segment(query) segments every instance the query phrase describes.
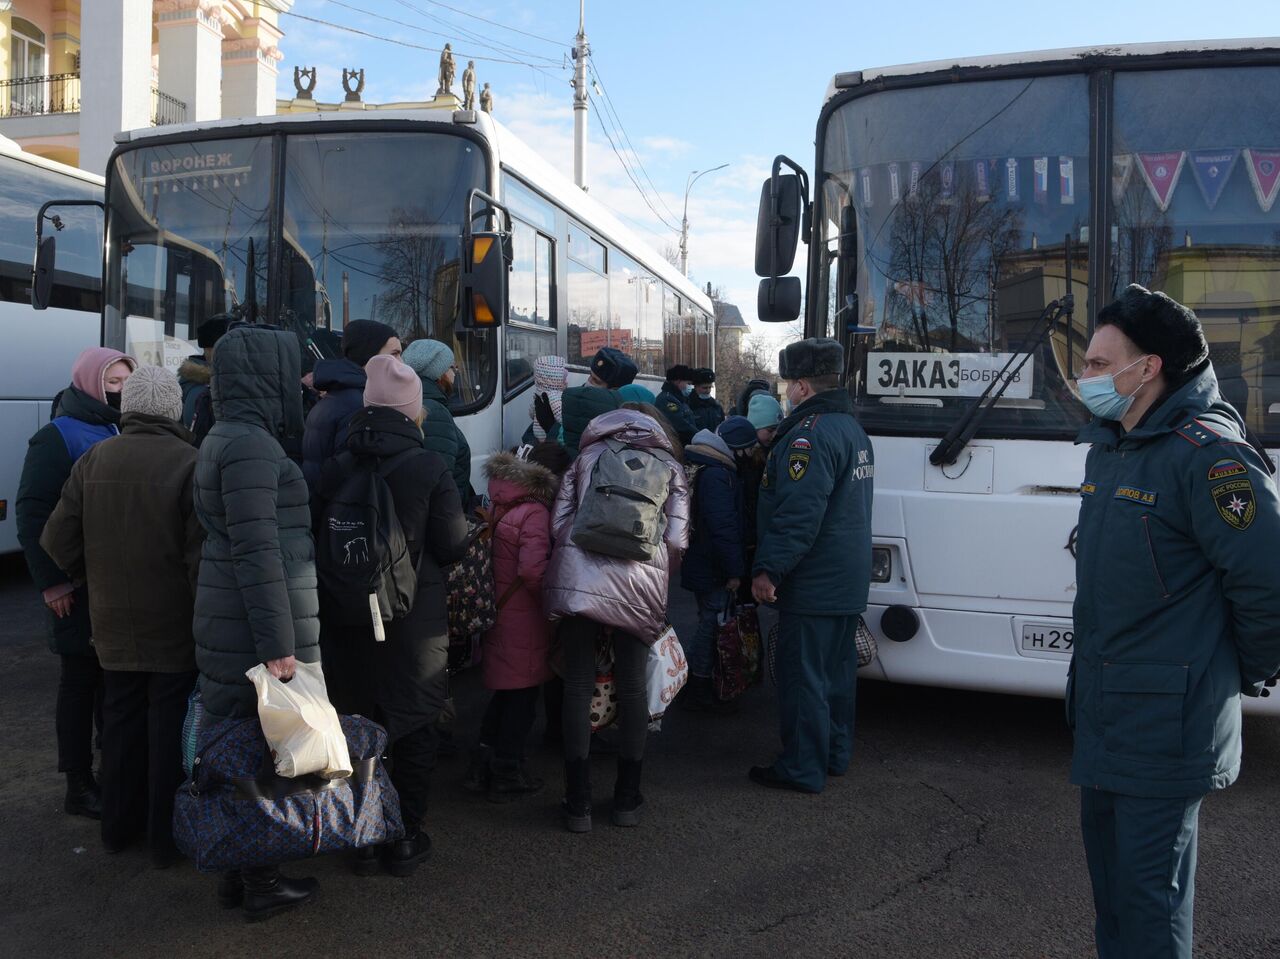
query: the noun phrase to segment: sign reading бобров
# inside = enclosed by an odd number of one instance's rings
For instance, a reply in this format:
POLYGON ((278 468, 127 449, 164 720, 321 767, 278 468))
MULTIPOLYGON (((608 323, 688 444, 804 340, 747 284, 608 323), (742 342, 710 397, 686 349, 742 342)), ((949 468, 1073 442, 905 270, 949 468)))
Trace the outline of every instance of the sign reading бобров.
MULTIPOLYGON (((1006 353, 895 353, 871 352, 867 359, 867 391, 869 395, 890 396, 979 397, 992 381, 998 379, 1009 361, 1020 354, 1006 353)), ((1031 398, 1033 362, 1026 363, 1016 374, 1012 370, 1018 366, 1016 361, 1007 375, 1011 381, 1003 396, 1025 400, 1031 398)))

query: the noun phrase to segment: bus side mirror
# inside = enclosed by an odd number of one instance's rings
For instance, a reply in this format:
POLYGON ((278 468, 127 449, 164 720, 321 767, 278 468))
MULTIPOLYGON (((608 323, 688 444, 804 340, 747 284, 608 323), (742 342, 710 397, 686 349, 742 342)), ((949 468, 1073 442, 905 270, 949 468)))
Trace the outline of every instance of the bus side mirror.
POLYGON ((800 314, 802 294, 802 284, 799 277, 785 276, 764 279, 760 281, 757 306, 758 318, 764 322, 790 322, 796 320, 800 314))
POLYGON ((50 235, 42 238, 38 244, 32 276, 31 293, 32 307, 37 310, 45 310, 50 306, 56 257, 56 236, 50 235))
POLYGON ((510 257, 509 236, 498 232, 479 232, 469 234, 469 246, 465 253, 469 267, 463 279, 463 286, 466 303, 463 313, 468 326, 479 329, 493 328, 499 325, 505 308, 510 257))
POLYGON ((776 277, 789 273, 793 265, 800 235, 802 208, 802 191, 799 177, 793 173, 774 176, 763 183, 758 211, 755 253, 755 269, 758 277, 776 277))

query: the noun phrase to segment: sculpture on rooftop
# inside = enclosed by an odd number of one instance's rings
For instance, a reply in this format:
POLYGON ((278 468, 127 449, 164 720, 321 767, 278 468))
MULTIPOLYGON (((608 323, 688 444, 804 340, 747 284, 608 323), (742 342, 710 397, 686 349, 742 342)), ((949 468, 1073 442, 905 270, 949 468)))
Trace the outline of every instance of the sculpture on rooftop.
POLYGON ((447 96, 452 94, 452 87, 455 79, 456 67, 450 43, 446 43, 440 57, 437 96, 447 96))
POLYGON ((346 92, 345 102, 360 102, 365 83, 365 72, 363 68, 350 70, 343 68, 343 87, 346 92))
POLYGON ((490 88, 490 84, 486 81, 480 95, 480 106, 482 111, 488 113, 492 114, 494 107, 494 97, 490 88))
POLYGON ((303 99, 307 100, 314 99, 312 95, 317 81, 317 72, 315 67, 303 68, 295 66, 294 71, 294 80, 296 95, 296 99, 303 99), (307 81, 305 86, 303 80, 307 81))
POLYGON ((476 76, 474 60, 470 60, 462 75, 463 109, 472 111, 476 109, 476 76))

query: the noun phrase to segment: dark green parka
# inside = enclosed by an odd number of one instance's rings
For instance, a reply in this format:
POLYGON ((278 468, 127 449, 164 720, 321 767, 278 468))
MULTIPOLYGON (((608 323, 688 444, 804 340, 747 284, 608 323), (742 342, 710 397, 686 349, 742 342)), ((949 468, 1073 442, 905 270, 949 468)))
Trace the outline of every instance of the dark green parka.
POLYGON ((448 400, 436 381, 421 377, 425 418, 422 424, 423 448, 441 455, 458 489, 464 510, 474 497, 471 481, 471 453, 468 441, 456 423, 448 406, 448 400))
POLYGON ((581 438, 591 420, 600 415, 619 408, 622 402, 616 391, 586 384, 564 389, 561 400, 563 436, 563 445, 570 456, 577 459, 581 438))
POLYGON ((780 424, 766 462, 757 505, 758 542, 752 574, 767 573, 777 589, 777 606, 785 612, 804 615, 849 616, 864 612, 870 583, 872 505, 874 462, 870 441, 853 415, 852 400, 846 391, 837 389, 809 398, 780 424))
POLYGON ((195 510, 206 532, 196 594, 194 624, 197 663, 204 706, 216 718, 255 716, 255 694, 244 672, 257 664, 293 655, 303 662, 319 661, 317 584, 307 487, 300 468, 284 452, 278 437, 300 433, 302 423, 300 348, 296 336, 287 332, 241 327, 221 338, 213 359, 212 398, 217 421, 199 450, 194 483, 195 510))
POLYGON ((688 444, 699 429, 686 397, 669 381, 665 381, 657 397, 654 405, 667 419, 671 427, 675 430, 683 444, 688 444))
POLYGON ((1241 752, 1241 693, 1256 695, 1280 667, 1280 502, 1263 460, 1245 440, 1243 424, 1235 410, 1221 400, 1212 366, 1164 399, 1138 427, 1123 436, 1117 423, 1093 419, 1077 440, 1093 444, 1086 461, 1078 533, 1074 652, 1067 692, 1067 715, 1075 736, 1071 782, 1133 796, 1192 797, 1229 785, 1238 775, 1241 752))

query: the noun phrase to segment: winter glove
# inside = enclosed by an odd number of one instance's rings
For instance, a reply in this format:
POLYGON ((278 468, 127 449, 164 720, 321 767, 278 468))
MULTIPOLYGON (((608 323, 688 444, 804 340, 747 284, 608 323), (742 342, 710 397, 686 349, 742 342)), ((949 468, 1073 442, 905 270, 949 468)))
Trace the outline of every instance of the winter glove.
POLYGON ((548 393, 544 392, 535 396, 534 401, 534 407, 535 419, 546 435, 551 436, 556 428, 557 422, 548 393))

